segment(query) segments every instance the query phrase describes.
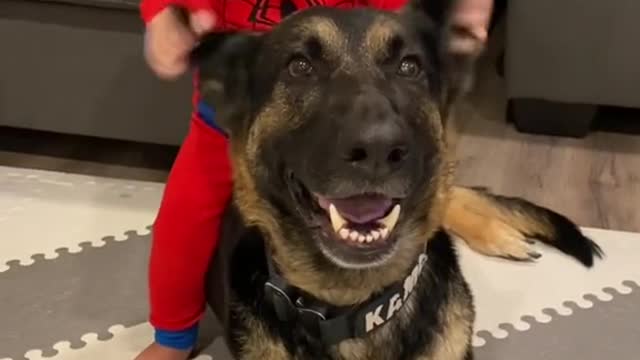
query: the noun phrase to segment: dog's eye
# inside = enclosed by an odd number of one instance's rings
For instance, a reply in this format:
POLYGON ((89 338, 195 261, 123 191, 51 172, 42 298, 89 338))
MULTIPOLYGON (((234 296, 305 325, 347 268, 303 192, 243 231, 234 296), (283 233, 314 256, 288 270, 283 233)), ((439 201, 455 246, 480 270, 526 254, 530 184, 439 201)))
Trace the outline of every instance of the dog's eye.
POLYGON ((313 71, 313 67, 309 61, 303 57, 296 57, 290 61, 288 66, 289 72, 292 77, 299 77, 308 76, 313 71))
POLYGON ((418 76, 421 72, 421 67, 419 61, 414 57, 406 57, 401 61, 397 71, 397 74, 404 77, 413 78, 418 76))

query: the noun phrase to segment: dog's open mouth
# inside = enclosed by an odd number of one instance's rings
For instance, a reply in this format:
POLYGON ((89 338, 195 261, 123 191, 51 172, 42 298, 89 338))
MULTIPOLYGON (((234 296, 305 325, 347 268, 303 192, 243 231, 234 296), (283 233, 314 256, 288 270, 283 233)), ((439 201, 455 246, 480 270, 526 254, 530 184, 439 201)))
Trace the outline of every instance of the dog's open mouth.
POLYGON ((331 196, 310 190, 298 179, 290 173, 289 186, 300 213, 308 223, 310 231, 317 231, 316 236, 318 246, 325 256, 342 267, 353 268, 365 268, 384 263, 395 251, 398 237, 396 233, 401 222, 402 198, 396 198, 382 192, 368 192, 347 194, 339 197, 331 196))
POLYGON ((365 247, 384 247, 399 219, 401 207, 396 201, 382 194, 365 194, 353 196, 347 198, 333 199, 324 197, 318 194, 313 194, 319 205, 327 213, 332 229, 337 237, 352 246, 365 247))

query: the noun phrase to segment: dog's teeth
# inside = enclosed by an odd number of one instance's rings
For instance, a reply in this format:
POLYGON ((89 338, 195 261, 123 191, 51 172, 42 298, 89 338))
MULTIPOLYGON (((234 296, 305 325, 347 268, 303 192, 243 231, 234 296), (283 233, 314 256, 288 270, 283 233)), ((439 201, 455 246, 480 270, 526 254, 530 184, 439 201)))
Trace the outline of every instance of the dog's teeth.
POLYGON ((351 231, 349 237, 350 239, 354 241, 358 239, 359 235, 358 232, 354 231, 351 231))
POLYGON ((389 233, 389 229, 387 228, 381 228, 379 231, 382 239, 385 239, 388 235, 389 233))
POLYGON ((370 234, 366 236, 366 241, 367 243, 371 243, 373 240, 373 236, 370 234))
POLYGON ((340 237, 345 240, 348 239, 349 235, 350 235, 350 231, 348 229, 344 228, 341 228, 339 232, 340 237))
MULTIPOLYGON (((384 225, 384 229, 388 230, 387 231, 387 232, 391 232, 394 228, 396 225, 399 218, 400 210, 400 205, 396 204, 390 213, 385 218, 381 219, 378 223, 384 225)), ((387 235, 383 235, 384 238, 387 235)))
POLYGON ((371 230, 371 235, 373 239, 374 240, 378 240, 381 236, 380 232, 375 230, 373 230, 372 232, 371 230))
POLYGON ((347 224, 347 220, 344 219, 340 214, 335 206, 336 205, 330 204, 329 209, 330 221, 331 219, 332 226, 335 232, 337 233, 347 224))
POLYGON ((363 235, 359 235, 358 238, 358 242, 363 243, 366 239, 367 238, 363 235))

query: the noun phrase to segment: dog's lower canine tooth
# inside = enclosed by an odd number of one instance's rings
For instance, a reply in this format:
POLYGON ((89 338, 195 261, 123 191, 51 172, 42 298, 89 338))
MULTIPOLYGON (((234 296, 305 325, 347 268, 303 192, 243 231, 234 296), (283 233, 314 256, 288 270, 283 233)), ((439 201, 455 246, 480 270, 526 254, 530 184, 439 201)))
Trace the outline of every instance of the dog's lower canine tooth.
POLYGON ((393 230, 396 225, 399 218, 400 210, 401 209, 399 204, 396 204, 393 208, 391 212, 384 218, 378 221, 378 223, 384 225, 385 229, 389 232, 393 230))
POLYGON ((379 230, 382 240, 383 239, 387 237, 389 233, 389 229, 387 228, 383 228, 379 230))
POLYGON ((334 204, 330 204, 329 209, 330 221, 331 219, 332 226, 335 232, 338 233, 347 223, 346 219, 343 218, 339 213, 337 209, 334 204))

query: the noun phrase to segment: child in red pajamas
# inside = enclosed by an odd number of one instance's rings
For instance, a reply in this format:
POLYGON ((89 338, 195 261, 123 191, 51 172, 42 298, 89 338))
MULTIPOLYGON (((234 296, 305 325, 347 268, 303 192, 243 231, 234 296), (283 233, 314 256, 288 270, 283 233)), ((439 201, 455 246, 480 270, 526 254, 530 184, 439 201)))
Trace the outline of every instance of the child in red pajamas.
MULTIPOLYGON (((198 79, 196 74, 194 78, 193 109, 190 128, 169 176, 160 208, 154 227, 149 276, 151 313, 150 321, 155 330, 155 341, 138 356, 137 360, 185 360, 196 340, 199 320, 205 309, 204 276, 217 243, 221 216, 231 196, 232 187, 231 166, 228 156, 226 135, 216 126, 215 117, 204 107, 199 106, 198 79)), ((145 39, 145 57, 152 70, 161 78, 172 79, 186 73, 189 65, 188 56, 200 37, 208 32, 222 30, 242 30, 267 31, 292 12, 312 6, 326 6, 346 8, 369 6, 392 11, 404 5, 407 0, 142 0, 141 13, 147 28, 145 39), (187 22, 178 14, 177 7, 186 10, 189 15, 187 22)), ((480 39, 486 39, 485 28, 491 13, 492 0, 461 0, 456 23, 469 29, 480 39)), ((468 44, 455 44, 462 49, 468 44)))

